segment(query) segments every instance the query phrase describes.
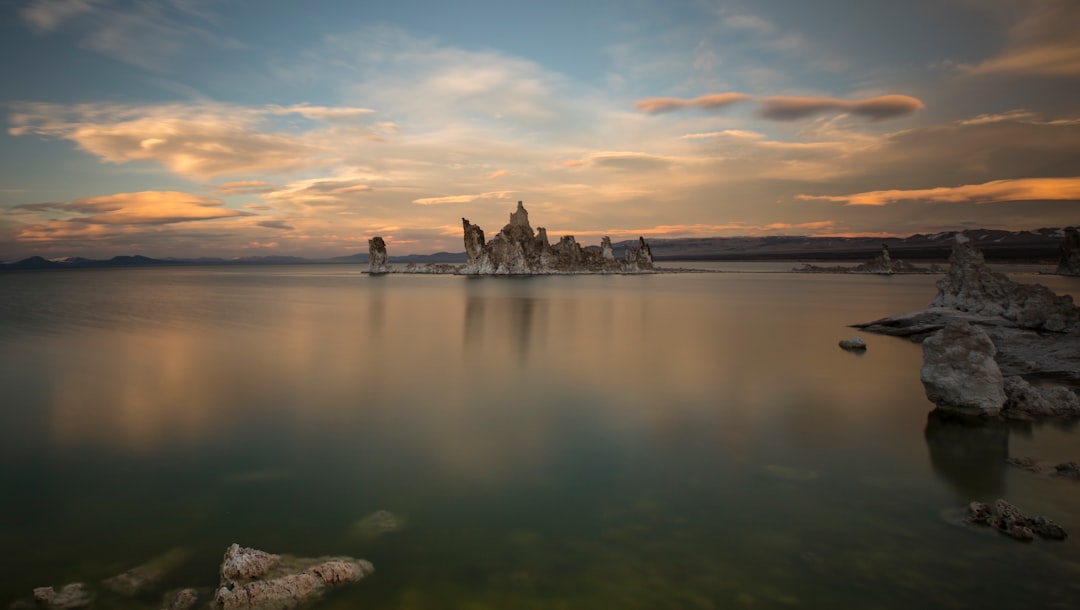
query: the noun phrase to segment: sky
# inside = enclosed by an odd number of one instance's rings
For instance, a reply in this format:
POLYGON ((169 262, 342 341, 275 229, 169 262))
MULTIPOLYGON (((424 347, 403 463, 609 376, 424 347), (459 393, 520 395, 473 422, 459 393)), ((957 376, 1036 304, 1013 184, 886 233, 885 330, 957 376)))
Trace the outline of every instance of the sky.
POLYGON ((1080 4, 1074 0, 817 0, 598 0, 502 1, 31 0, 0 2, 0 114, 0 258, 142 255, 159 257, 338 256, 366 252, 368 238, 383 235, 391 255, 463 250, 461 217, 496 233, 520 200, 553 238, 570 233, 586 244, 612 239, 754 235, 906 235, 978 227, 1017 230, 1076 225, 1080 215, 1080 4))

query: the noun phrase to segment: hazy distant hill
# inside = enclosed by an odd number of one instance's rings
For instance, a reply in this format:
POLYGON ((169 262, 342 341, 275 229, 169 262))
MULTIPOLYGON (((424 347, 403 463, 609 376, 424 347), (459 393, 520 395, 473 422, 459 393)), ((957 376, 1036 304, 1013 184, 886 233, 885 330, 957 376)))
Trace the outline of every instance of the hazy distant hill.
MULTIPOLYGON (((648 239, 655 260, 845 260, 868 259, 880 253, 882 244, 888 244, 893 257, 903 259, 947 259, 957 231, 926 235, 918 234, 904 238, 776 236, 648 239)), ((139 255, 114 257, 106 260, 96 260, 76 257, 52 261, 38 256, 0 265, 0 269, 46 269, 199 265, 267 265, 333 263, 340 264, 368 264, 368 253, 358 253, 329 259, 312 259, 290 256, 261 256, 232 259, 214 258, 178 258, 156 259, 139 255)), ((965 231, 990 260, 1056 260, 1064 235, 1064 229, 1045 228, 1033 231, 971 230, 965 231)), ((391 256, 390 263, 465 263, 466 253, 439 252, 434 254, 391 256)), ((622 257, 627 245, 637 245, 637 240, 628 240, 614 244, 615 256, 622 257)))

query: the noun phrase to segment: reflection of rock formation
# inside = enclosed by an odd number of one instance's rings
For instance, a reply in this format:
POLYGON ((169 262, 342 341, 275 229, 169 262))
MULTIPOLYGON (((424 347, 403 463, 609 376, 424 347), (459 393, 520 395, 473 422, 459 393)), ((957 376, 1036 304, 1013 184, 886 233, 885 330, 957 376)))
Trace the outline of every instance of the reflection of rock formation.
POLYGON ((652 252, 641 237, 637 247, 628 247, 624 260, 617 260, 609 238, 605 237, 599 250, 582 248, 572 236, 564 236, 554 246, 549 243, 546 230, 542 227, 534 234, 522 202, 518 202, 517 210, 510 215, 510 222, 488 242, 480 227, 463 218, 464 241, 468 260, 464 273, 472 275, 514 275, 604 273, 653 273, 652 252))
POLYGON ((999 495, 1003 492, 1003 487, 1010 430, 1006 423, 998 421, 976 421, 966 418, 957 418, 936 410, 929 413, 924 434, 932 467, 939 476, 953 487, 959 497, 966 499, 999 495))
POLYGON ((1080 329, 1080 310, 1074 304, 1071 295, 1059 296, 1044 286, 1037 284, 1024 284, 1012 281, 1002 274, 991 271, 986 264, 982 254, 964 235, 958 235, 950 257, 950 267, 945 277, 937 283, 938 293, 930 306, 952 308, 960 311, 986 315, 1000 316, 1020 327, 1061 332, 1080 329))
POLYGON ((1080 276, 1080 231, 1075 227, 1069 227, 1064 229, 1064 240, 1060 248, 1060 255, 1057 273, 1076 276, 1080 276))
POLYGON ((803 273, 845 273, 890 275, 896 273, 932 273, 937 272, 935 267, 930 269, 915 266, 902 260, 892 258, 887 244, 882 243, 882 254, 869 261, 852 267, 840 266, 823 267, 810 264, 805 264, 801 267, 793 269, 793 271, 803 273))
POLYGON ((384 274, 389 272, 387 252, 385 242, 382 237, 377 236, 368 240, 369 246, 369 274, 384 274))

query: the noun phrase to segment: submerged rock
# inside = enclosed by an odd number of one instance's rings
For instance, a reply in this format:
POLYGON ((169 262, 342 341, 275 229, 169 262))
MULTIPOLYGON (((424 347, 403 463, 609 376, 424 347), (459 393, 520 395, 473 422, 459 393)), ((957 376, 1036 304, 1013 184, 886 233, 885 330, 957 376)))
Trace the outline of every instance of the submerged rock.
POLYGON ((368 240, 369 248, 369 274, 384 274, 389 272, 388 259, 385 242, 382 237, 378 236, 368 240))
POLYGON ((94 598, 84 589, 84 583, 72 583, 64 586, 58 592, 52 587, 41 587, 33 589, 33 599, 37 607, 52 610, 72 610, 89 607, 94 598))
POLYGON ((175 591, 172 591, 164 596, 162 610, 189 610, 195 607, 198 602, 199 596, 197 591, 192 588, 187 588, 175 591))
POLYGON ((339 586, 360 581, 375 570, 370 562, 347 557, 333 557, 308 559, 275 555, 233 544, 227 550, 220 569, 221 581, 214 595, 212 607, 221 610, 284 610, 299 607, 329 587, 339 586))
POLYGON ((133 596, 151 589, 162 581, 168 573, 172 571, 186 561, 191 555, 191 550, 184 548, 176 548, 143 564, 103 581, 102 584, 105 588, 125 596, 133 596))
POLYGON ((352 534, 358 537, 371 539, 385 534, 399 531, 405 527, 405 518, 386 510, 378 510, 366 516, 353 524, 351 528, 352 534))
POLYGON ((1052 540, 1064 540, 1067 536, 1067 532, 1053 521, 1043 516, 1039 516, 1032 518, 1027 517, 1015 506, 1001 498, 995 501, 993 509, 984 503, 976 502, 969 503, 967 521, 971 524, 991 527, 1004 535, 1022 541, 1031 541, 1037 536, 1041 538, 1052 540))
POLYGON ((941 330, 925 340, 923 344, 923 365, 920 372, 927 398, 943 410, 966 415, 997 416, 1006 400, 1001 372, 994 359, 996 349, 992 341, 982 330, 963 321, 951 321, 941 330))
POLYGON ((519 200, 516 211, 510 214, 510 222, 488 242, 480 227, 462 218, 463 231, 467 260, 463 273, 471 275, 522 275, 600 273, 650 273, 654 271, 652 253, 642 237, 638 246, 628 246, 624 260, 617 260, 609 237, 604 237, 600 248, 582 248, 572 236, 564 236, 554 245, 549 243, 546 229, 541 227, 535 234, 530 224, 527 211, 519 200))
POLYGON ((1019 457, 1015 458, 1006 458, 1005 463, 1018 468, 1037 474, 1053 477, 1059 477, 1080 480, 1080 463, 1073 461, 1057 463, 1045 461, 1040 461, 1031 457, 1019 457))
POLYGON ((1064 240, 1059 251, 1059 262, 1056 272, 1060 274, 1078 276, 1080 276, 1080 231, 1075 227, 1068 227, 1064 229, 1064 240))
POLYGON ((865 351, 867 347, 866 342, 860 337, 857 336, 839 341, 839 347, 849 351, 865 351))
POLYGON ((1007 398, 1004 408, 1004 414, 1009 417, 1018 419, 1065 418, 1080 417, 1080 399, 1075 392, 1063 386, 1041 387, 1033 386, 1019 376, 1009 376, 1004 379, 1004 388, 1007 398))

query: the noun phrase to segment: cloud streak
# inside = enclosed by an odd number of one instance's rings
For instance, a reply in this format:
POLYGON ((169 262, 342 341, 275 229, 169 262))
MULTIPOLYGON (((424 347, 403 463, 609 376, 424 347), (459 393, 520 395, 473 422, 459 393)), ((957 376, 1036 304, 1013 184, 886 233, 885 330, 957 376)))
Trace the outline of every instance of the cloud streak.
POLYGON ((710 94, 688 99, 668 97, 657 97, 641 99, 635 102, 635 106, 639 111, 649 114, 656 114, 691 108, 711 110, 718 110, 751 99, 752 96, 742 93, 730 92, 726 93, 710 94))
POLYGON ((911 96, 894 94, 859 100, 846 100, 826 97, 773 96, 759 98, 742 93, 730 92, 702 96, 690 99, 670 98, 646 98, 635 102, 636 109, 647 114, 656 114, 692 108, 721 109, 740 102, 753 100, 759 104, 756 113, 759 118, 777 121, 792 121, 823 114, 845 113, 876 121, 896 118, 914 113, 924 107, 924 102, 911 96))
POLYGON ((798 195, 797 199, 841 202, 849 205, 872 206, 881 206, 901 201, 960 202, 985 203, 1012 201, 1053 200, 1073 201, 1080 200, 1080 177, 1062 178, 1032 178, 1008 180, 997 180, 979 184, 971 184, 953 187, 941 187, 926 189, 887 190, 871 191, 842 196, 798 195))

